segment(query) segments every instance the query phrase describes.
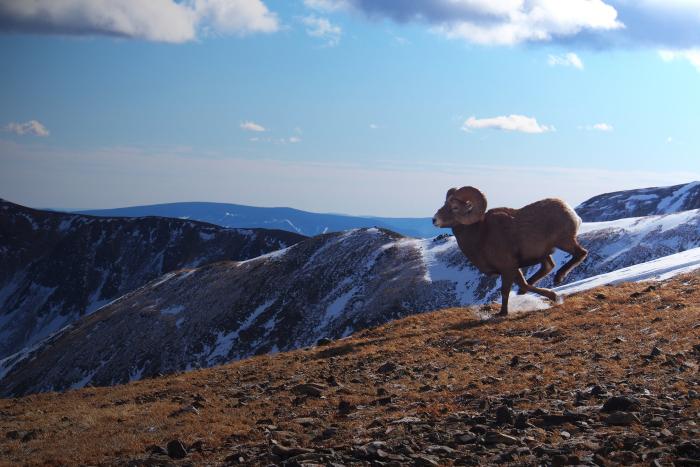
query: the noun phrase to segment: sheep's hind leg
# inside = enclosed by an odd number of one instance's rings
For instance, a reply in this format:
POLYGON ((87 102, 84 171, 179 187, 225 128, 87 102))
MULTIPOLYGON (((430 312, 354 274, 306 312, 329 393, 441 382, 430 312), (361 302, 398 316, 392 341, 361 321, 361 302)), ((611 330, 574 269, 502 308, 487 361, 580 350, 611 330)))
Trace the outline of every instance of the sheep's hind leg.
MULTIPOLYGON (((554 261, 551 255, 548 255, 540 264, 539 270, 535 273, 527 280, 528 284, 533 285, 533 286, 548 274, 549 274, 555 265, 554 261)), ((518 291, 518 295, 523 295, 528 291, 521 287, 518 291)))
POLYGON ((513 278, 510 276, 501 275, 501 290, 502 298, 501 309, 497 316, 507 316, 508 312, 508 304, 509 296, 513 283, 513 278))
POLYGON ((556 293, 551 290, 537 287, 531 285, 527 283, 525 279, 520 270, 517 270, 515 280, 518 285, 521 289, 539 294, 548 298, 553 301, 556 301, 557 297, 556 293))
POLYGON ((557 285, 561 284, 572 269, 583 261, 584 261, 588 254, 587 250, 581 247, 575 240, 571 245, 566 245, 564 248, 558 247, 572 256, 570 260, 561 267, 557 272, 554 279, 554 284, 557 285))

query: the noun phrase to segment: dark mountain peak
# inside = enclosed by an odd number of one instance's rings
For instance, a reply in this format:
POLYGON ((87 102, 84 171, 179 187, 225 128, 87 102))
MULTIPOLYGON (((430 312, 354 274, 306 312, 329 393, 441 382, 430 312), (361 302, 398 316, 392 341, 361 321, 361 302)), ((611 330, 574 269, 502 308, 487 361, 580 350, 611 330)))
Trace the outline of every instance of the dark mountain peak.
POLYGON ((596 196, 584 202, 575 209, 584 222, 594 222, 614 220, 631 217, 639 217, 658 214, 667 214, 700 208, 700 182, 696 182, 666 187, 655 187, 614 192, 596 196))

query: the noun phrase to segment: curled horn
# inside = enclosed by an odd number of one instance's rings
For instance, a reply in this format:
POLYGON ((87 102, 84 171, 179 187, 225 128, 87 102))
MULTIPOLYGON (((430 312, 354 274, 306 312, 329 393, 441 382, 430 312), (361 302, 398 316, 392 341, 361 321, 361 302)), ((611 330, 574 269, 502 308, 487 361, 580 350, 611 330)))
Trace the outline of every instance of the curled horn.
POLYGON ((471 186, 468 186, 457 189, 452 195, 472 208, 470 213, 466 222, 461 222, 462 224, 467 225, 481 221, 486 211, 487 201, 483 193, 479 190, 471 186))

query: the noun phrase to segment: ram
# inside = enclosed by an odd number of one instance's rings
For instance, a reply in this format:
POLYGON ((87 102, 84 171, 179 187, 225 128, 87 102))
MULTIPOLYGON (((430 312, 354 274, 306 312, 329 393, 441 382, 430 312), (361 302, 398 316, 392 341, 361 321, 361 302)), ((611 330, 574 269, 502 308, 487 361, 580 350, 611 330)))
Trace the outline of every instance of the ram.
POLYGON ((497 274, 501 276, 502 303, 499 315, 508 315, 508 299, 513 282, 519 286, 519 295, 531 291, 556 301, 556 293, 549 289, 535 287, 536 283, 552 271, 555 265, 552 255, 556 247, 571 255, 571 259, 556 272, 554 282, 556 286, 563 281, 571 270, 586 258, 587 252, 578 242, 576 237, 581 221, 577 215, 564 201, 557 199, 543 199, 519 209, 497 208, 486 211, 487 201, 483 193, 475 187, 451 188, 447 193, 445 202, 433 218, 433 225, 442 228, 451 228, 461 250, 477 269, 486 274, 497 274), (532 266, 540 263, 540 268, 526 281, 519 268, 532 266))

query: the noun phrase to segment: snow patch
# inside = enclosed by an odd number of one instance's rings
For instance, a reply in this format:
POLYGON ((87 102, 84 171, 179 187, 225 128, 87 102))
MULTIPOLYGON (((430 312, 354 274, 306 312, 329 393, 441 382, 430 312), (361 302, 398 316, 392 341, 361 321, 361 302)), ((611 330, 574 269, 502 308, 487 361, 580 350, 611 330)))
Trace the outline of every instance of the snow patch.
POLYGON ((656 194, 635 194, 637 195, 632 195, 628 197, 628 201, 649 201, 657 199, 660 196, 656 194))
POLYGON ((700 185, 699 181, 689 183, 677 190, 670 196, 664 199, 657 205, 657 213, 666 213, 678 211, 682 206, 691 190, 692 190, 700 185))
POLYGON ((69 230, 72 225, 73 219, 75 218, 70 218, 66 219, 63 219, 60 223, 57 229, 61 232, 65 232, 69 230))
POLYGON ((221 331, 217 332, 216 341, 212 349, 207 356, 207 362, 209 366, 221 362, 221 360, 227 357, 235 342, 238 340, 240 333, 250 328, 259 316, 263 313, 274 303, 276 299, 270 299, 259 306, 250 314, 237 330, 227 333, 221 331))
POLYGON ((199 233, 200 238, 205 241, 211 241, 213 238, 214 240, 215 235, 214 233, 201 231, 199 233))
POLYGON ((150 288, 155 288, 166 282, 171 279, 177 275, 177 273, 172 272, 166 274, 159 279, 152 283, 151 282, 150 288))
POLYGON ((588 278, 555 288, 555 292, 567 295, 591 289, 596 287, 627 282, 654 281, 660 281, 668 279, 680 274, 691 272, 700 268, 700 248, 694 248, 689 250, 660 258, 647 262, 624 268, 608 273, 588 278))
POLYGON ((511 292, 508 301, 508 306, 509 314, 523 313, 551 308, 552 302, 545 298, 538 295, 531 294, 519 295, 515 292, 511 292))
POLYGON ((129 376, 129 381, 137 381, 141 379, 144 371, 145 369, 145 364, 143 367, 130 369, 129 376))
POLYGON ((270 260, 275 260, 280 258, 287 254, 291 248, 293 248, 297 245, 293 245, 288 247, 278 250, 250 259, 244 261, 240 261, 236 263, 239 267, 245 264, 248 264, 254 262, 270 260))
POLYGON ((354 287, 342 294, 329 305, 327 307, 321 322, 319 329, 323 329, 343 314, 343 311, 352 297, 357 293, 357 289, 354 287))
POLYGON ((160 311, 161 315, 177 315, 184 311, 185 310, 185 306, 181 305, 175 305, 167 308, 163 309, 160 311))
POLYGON ((465 263, 461 261, 462 257, 454 237, 448 237, 440 240, 432 239, 408 240, 404 242, 419 250, 425 269, 424 281, 433 283, 443 281, 452 282, 458 302, 464 306, 477 302, 472 284, 480 279, 480 273, 474 269, 468 267, 465 263), (448 255, 457 253, 458 261, 452 262, 448 255))
POLYGON ((595 231, 603 231, 609 229, 620 230, 624 230, 633 235, 643 235, 660 228, 660 232, 670 230, 680 225, 687 223, 700 216, 700 209, 691 210, 668 214, 631 218, 625 218, 617 220, 600 222, 591 222, 583 223, 579 230, 579 234, 583 234, 595 231))

